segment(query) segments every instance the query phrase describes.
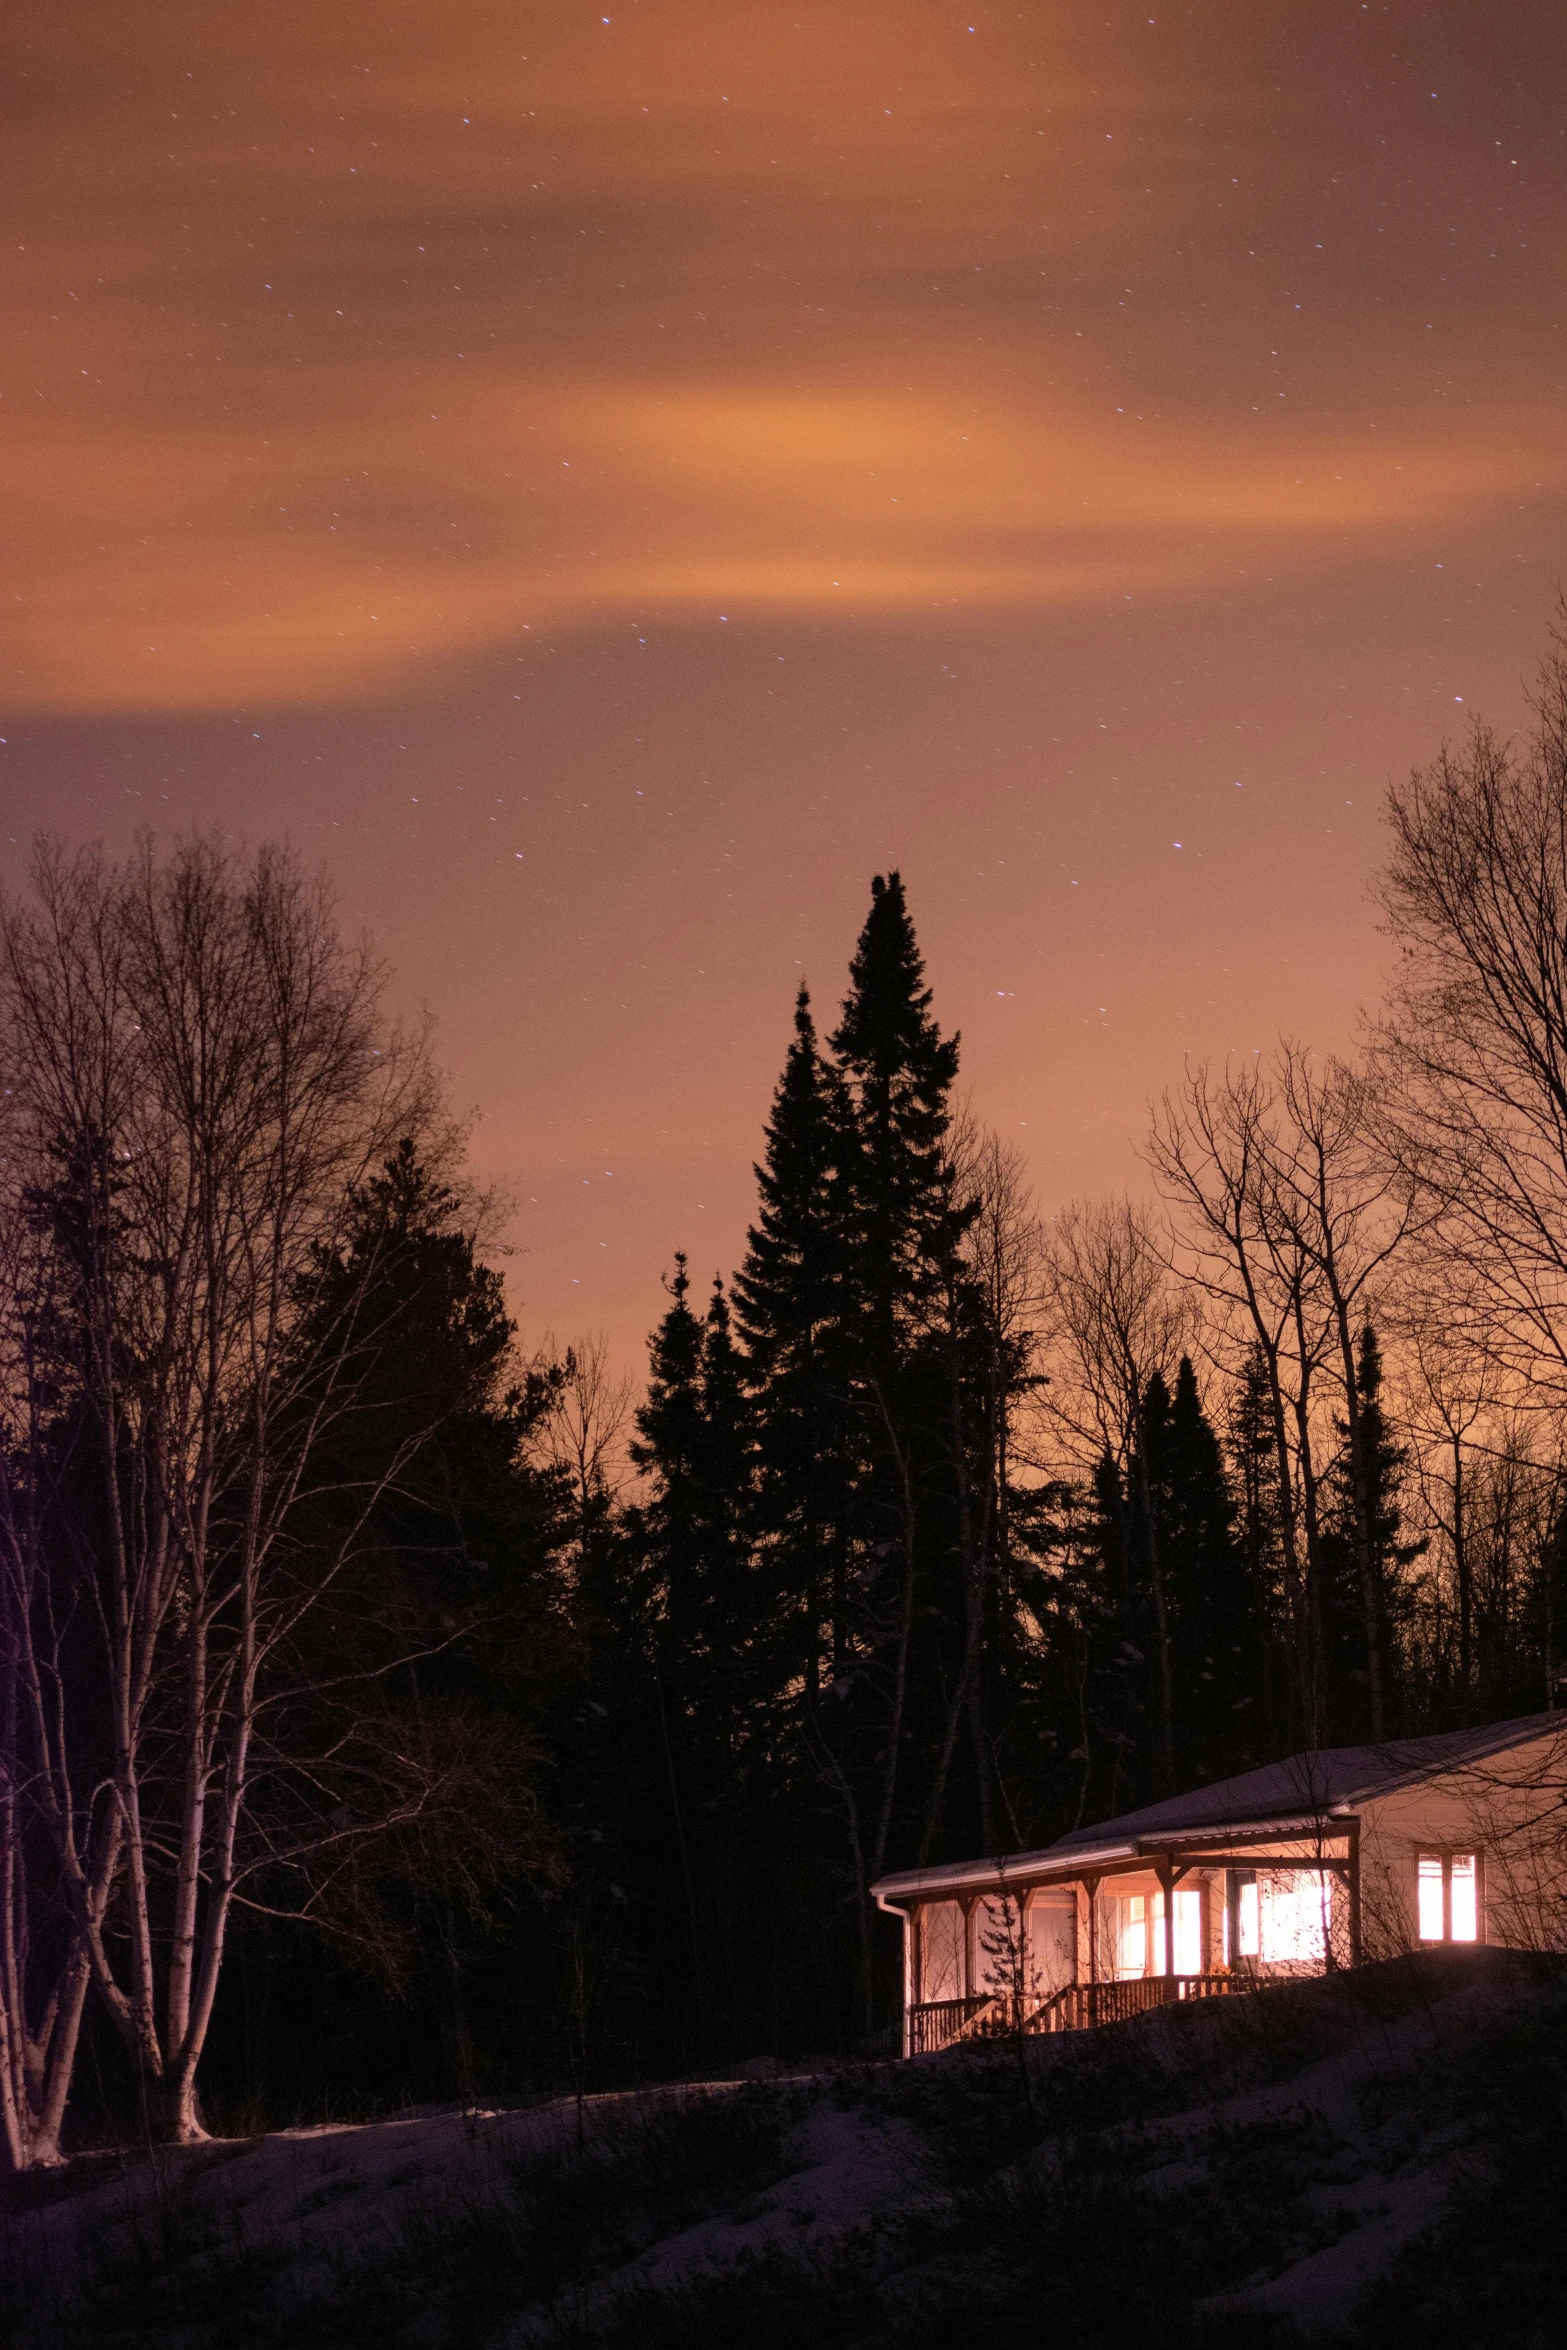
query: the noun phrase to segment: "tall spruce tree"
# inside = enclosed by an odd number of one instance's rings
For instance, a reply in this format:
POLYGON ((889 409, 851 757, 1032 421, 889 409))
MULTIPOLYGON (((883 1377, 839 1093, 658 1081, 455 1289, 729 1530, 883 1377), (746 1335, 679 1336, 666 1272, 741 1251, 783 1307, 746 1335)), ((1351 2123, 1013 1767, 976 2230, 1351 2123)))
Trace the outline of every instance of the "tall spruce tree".
POLYGON ((735 1341, 729 1301, 722 1278, 715 1277, 702 1329, 700 1486, 706 1536, 701 1644, 705 1662, 709 1735, 728 1748, 734 1760, 762 1740, 773 1694, 767 1672, 767 1644, 750 1540, 752 1448, 742 1357, 735 1341))
POLYGON ((735 1906, 726 1893, 726 1832, 743 1793, 748 1745, 765 1733, 768 1691, 755 1678, 754 1607, 746 1526, 748 1469, 745 1407, 726 1294, 718 1282, 702 1318, 691 1308, 688 1260, 681 1251, 668 1284, 670 1305, 649 1342, 650 1376, 631 1451, 651 1490, 629 1518, 651 1609, 649 1672, 657 1751, 643 1834, 644 1847, 672 1854, 691 1960, 668 1986, 693 2051, 708 2050, 719 2032, 732 1967, 723 1963, 735 1906))
POLYGON ((834 1769, 858 1816, 854 1841, 863 1882, 877 1875, 894 1852, 918 1849, 930 1813, 930 1771, 951 1748, 951 1693, 963 1675, 968 1648, 971 1565, 960 1525, 965 1430, 950 1411, 963 1282, 959 1251, 974 1211, 956 1193, 947 1147, 959 1044, 939 1031, 900 875, 895 871, 873 880, 871 906, 851 964, 849 989, 832 1042, 850 1109, 843 1166, 846 1254, 842 1338, 858 1451, 846 1624, 834 1634, 851 1685, 834 1769))
POLYGON ((722 1283, 716 1283, 705 1320, 689 1307, 689 1263, 683 1252, 676 1255, 669 1307, 650 1342, 650 1378, 646 1397, 637 1414, 632 1456, 651 1481, 651 1496, 638 1515, 658 1600, 665 1702, 678 1708, 696 1748, 728 1741, 756 1691, 746 1688, 740 1653, 750 1649, 751 1594, 746 1539, 748 1459, 740 1368, 722 1283))
POLYGON ((1121 1465, 1107 1447, 1096 1464, 1078 1579, 1081 1586, 1079 1611, 1089 1634, 1083 1658, 1085 1691, 1091 1679, 1097 1703, 1091 1725, 1097 1736, 1089 1748, 1095 1811, 1114 1813, 1152 1791, 1147 1762, 1147 1634, 1135 1558, 1134 1515, 1121 1465))
POLYGON ((1399 1687, 1399 1665, 1409 1597, 1403 1571, 1427 1548, 1424 1539, 1403 1540, 1402 1483, 1409 1455, 1389 1426, 1383 1395, 1383 1366, 1377 1333, 1368 1321, 1356 1344, 1355 1380, 1362 1496, 1356 1496, 1347 1422, 1339 1424, 1343 1447, 1329 1486, 1329 1522, 1323 1538, 1324 1630, 1329 1672, 1329 1708, 1337 1735, 1348 1738, 1374 1734, 1367 1641, 1373 1639, 1385 1731, 1404 1727, 1405 1694, 1399 1687), (1357 1502, 1363 1510, 1369 1572, 1369 1608, 1358 1553, 1357 1502))
POLYGON ((409 1766, 448 1778, 450 1793, 383 1846, 331 1845, 308 1903, 286 1879, 242 1919, 232 1956, 242 1995, 218 2010, 213 2056, 220 2082, 285 2104, 310 2091, 312 2069, 349 2044, 367 2056, 371 2043, 322 1999, 315 1943, 322 1929, 358 1943, 368 1977, 396 1987, 398 2060, 424 2095, 467 2094, 511 2027, 484 2010, 497 1919, 532 1888, 548 1891, 561 1869, 571 1798, 546 1778, 542 1731, 570 1669, 564 1610, 569 1522, 557 1477, 530 1461, 530 1439, 551 1404, 550 1375, 528 1370, 513 1384, 512 1332, 499 1275, 482 1263, 460 1192, 406 1140, 357 1193, 343 1249, 322 1253, 299 1291, 301 1349, 337 1339, 361 1365, 361 1409, 338 1421, 327 1407, 303 1485, 297 1535, 301 1559, 340 1548, 344 1521, 359 1518, 359 1554, 297 1630, 294 1724, 315 1723, 318 1792, 343 1775, 335 1822, 348 1829, 374 1752, 356 1715, 409 1766), (360 1518, 360 1496, 420 1426, 432 1431, 360 1518), (238 2019, 260 2008, 276 2019, 267 2057, 238 2019))
POLYGON ((1263 1649, 1249 1693, 1237 1702, 1242 1713, 1253 1712, 1260 1718, 1250 1736, 1254 1747, 1304 1744, 1308 1732, 1298 1713, 1299 1674, 1292 1658, 1297 1633, 1288 1603, 1283 1539, 1284 1511, 1280 1490, 1273 1401, 1267 1365, 1259 1347, 1247 1351, 1229 1395, 1225 1439, 1237 1508, 1236 1532, 1248 1594, 1248 1612, 1259 1625, 1263 1649))
POLYGON ((930 1009, 932 999, 898 871, 873 879, 872 904, 850 968, 850 990, 831 1044, 854 1097, 853 1146, 847 1165, 854 1275, 870 1353, 883 1366, 896 1359, 901 1323, 939 1288, 963 1227, 953 1210, 944 1158, 960 1039, 943 1037, 930 1009))
POLYGON ((703 1339, 701 1322, 689 1306, 689 1261, 684 1251, 675 1252, 675 1271, 665 1284, 671 1302, 649 1341, 649 1374, 646 1395, 634 1418, 638 1433, 630 1448, 635 1463, 652 1479, 652 1497, 642 1512, 647 1527, 662 1552, 682 1562, 674 1571, 677 1584, 685 1581, 684 1562, 700 1541, 702 1433, 701 1374, 703 1339))
MULTIPOLYGON (((853 1525, 860 1553, 852 1620, 834 1629, 834 1647, 845 1659, 858 1646, 862 1668, 872 1656, 896 1725, 889 1744, 883 1726, 875 1732, 878 1752, 895 1773, 920 1678, 911 1643, 915 1614, 927 1628, 957 1597, 951 1590, 914 1593, 932 1542, 933 1465, 950 1454, 942 1357, 937 1332, 966 1218, 954 1202, 945 1150, 959 1039, 941 1036, 899 873, 873 879, 872 902, 850 968, 850 987, 832 1040, 848 1102, 842 1168, 845 1274, 839 1316, 843 1360, 857 1435, 853 1525)), ((884 1851, 892 1825, 890 1799, 883 1790, 874 1845, 884 1851)))
POLYGON ((1217 1778, 1261 1760, 1253 1711, 1247 1701, 1264 1654, 1265 1622, 1236 1531, 1236 1512, 1217 1436, 1204 1411, 1192 1362, 1181 1357, 1173 1398, 1159 1381, 1156 1395, 1151 1384, 1143 1415, 1158 1525, 1160 1559, 1169 1611, 1174 1705, 1173 1744, 1177 1783, 1217 1778))
POLYGON ((841 1673, 843 1660, 833 1638, 842 1632, 853 1466, 845 1338, 848 1265, 844 1168, 850 1116, 842 1079, 820 1051, 805 985, 796 1000, 793 1037, 767 1125, 764 1157, 755 1170, 760 1206, 733 1289, 745 1356, 744 1374, 753 1402, 757 1473, 754 1513, 768 1621, 781 1686, 797 1679, 810 1697, 841 1673))

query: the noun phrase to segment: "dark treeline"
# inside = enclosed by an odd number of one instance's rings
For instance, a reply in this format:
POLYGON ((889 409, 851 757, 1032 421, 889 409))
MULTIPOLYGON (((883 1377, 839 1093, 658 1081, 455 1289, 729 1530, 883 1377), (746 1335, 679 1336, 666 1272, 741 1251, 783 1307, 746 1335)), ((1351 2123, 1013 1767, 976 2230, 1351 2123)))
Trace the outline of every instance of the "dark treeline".
POLYGON ((829 1024, 801 989, 756 1171, 757 1203, 741 1264, 719 1276, 675 1254, 636 1394, 592 1339, 523 1355, 421 1044, 387 1026, 378 972, 338 938, 328 895, 272 851, 248 859, 199 841, 116 866, 48 849, 3 925, 5 1422, 0 1450, 0 2083, 14 2164, 109 2126, 165 2133, 411 2100, 581 2087, 883 2043, 897 2009, 896 1944, 868 1893, 884 1869, 1039 1846, 1082 1821, 1309 1746, 1407 1735, 1555 1704, 1567 1645, 1567 1143, 1567 680, 1553 661, 1523 755, 1480 733, 1392 797, 1383 907, 1403 953, 1391 998, 1355 1065, 1283 1044, 1270 1062, 1184 1072, 1145 1145, 1154 1194, 1036 1211, 1020 1157, 966 1105, 897 872, 880 877, 829 1024))

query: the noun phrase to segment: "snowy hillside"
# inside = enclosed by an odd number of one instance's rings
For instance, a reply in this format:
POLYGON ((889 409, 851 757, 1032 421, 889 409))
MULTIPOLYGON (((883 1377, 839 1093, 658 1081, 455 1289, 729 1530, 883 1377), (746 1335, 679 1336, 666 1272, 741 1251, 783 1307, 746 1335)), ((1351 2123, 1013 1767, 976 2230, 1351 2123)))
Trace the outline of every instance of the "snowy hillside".
POLYGON ((956 2344, 1293 2343, 1554 2345, 1567 2337, 1567 2257, 1563 2250, 1567 1967, 1487 1950, 1425 1954, 1341 1978, 1158 2014, 1099 2032, 802 2079, 669 2090, 516 2113, 473 2112, 216 2144, 186 2154, 83 2159, 69 2173, 13 2187, 4 2237, 4 2338, 18 2350, 174 2344, 193 2350, 306 2350, 309 2345, 706 2350, 956 2344))

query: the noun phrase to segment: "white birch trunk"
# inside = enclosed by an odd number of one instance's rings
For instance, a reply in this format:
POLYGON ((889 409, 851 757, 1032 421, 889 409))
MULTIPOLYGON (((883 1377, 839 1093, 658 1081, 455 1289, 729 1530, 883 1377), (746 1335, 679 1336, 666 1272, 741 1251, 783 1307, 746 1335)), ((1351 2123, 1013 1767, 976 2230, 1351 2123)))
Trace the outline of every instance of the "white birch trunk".
MULTIPOLYGON (((52 1280, 77 1348, 60 1359, 83 1461, 95 1466, 100 1527, 40 1558, 43 1587, 8 1585, 3 1623, 20 1724, 37 1755, 31 1802, 68 1892, 74 1931, 42 2035, 27 2031, 25 1852, 19 1830, 0 1815, 0 2125, 13 2164, 47 2158, 57 2145, 87 1984, 95 1985, 163 2130, 179 2140, 201 2133, 195 2079, 212 2018, 235 1897, 267 1854, 245 1851, 256 1728, 298 1623, 345 1568, 379 1487, 403 1469, 406 1446, 357 1500, 329 1553, 282 1574, 283 1539, 318 1442, 354 1403, 356 1334, 349 1305, 333 1368, 289 1355, 302 1281, 338 1248, 351 1195, 403 1134, 426 1124, 430 1098, 420 1055, 376 1050, 379 973, 337 941, 327 900, 271 852, 244 863, 198 841, 159 868, 149 847, 118 872, 92 857, 41 859, 35 908, 0 917, 0 982, 11 1083, 0 1213, 8 1246, 39 1231, 38 1199, 59 1201, 34 1281, 52 1280), (104 1934, 112 1899, 128 1956, 104 1934), (67 1673, 60 1624, 70 1619, 76 1644, 67 1673)), ((8 1334, 13 1404, 29 1301, 20 1294, 8 1334)))

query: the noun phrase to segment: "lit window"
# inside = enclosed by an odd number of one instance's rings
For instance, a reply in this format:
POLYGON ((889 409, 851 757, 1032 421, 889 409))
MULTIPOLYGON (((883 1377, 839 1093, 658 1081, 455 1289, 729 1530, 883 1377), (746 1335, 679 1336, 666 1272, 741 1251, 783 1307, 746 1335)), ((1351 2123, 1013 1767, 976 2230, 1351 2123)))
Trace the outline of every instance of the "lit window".
POLYGON ((1144 1904, 1147 1926, 1146 1972, 1152 1975, 1162 1975, 1165 1971, 1164 1895, 1161 1891, 1147 1897, 1144 1904))
POLYGON ((1184 1975, 1203 1973, 1202 1894, 1196 1887, 1176 1890, 1174 1916, 1175 1972, 1184 1975))
POLYGON ((1258 1955, 1259 1904, 1254 1872, 1246 1875, 1231 1871, 1222 1913, 1221 1952, 1224 1965, 1233 1966, 1238 1958, 1258 1955))
POLYGON ((1418 1858, 1417 1905, 1419 1940, 1424 1943, 1447 1941, 1474 1942, 1478 1939, 1478 1881, 1477 1856, 1472 1852, 1447 1855, 1423 1854, 1418 1858))
POLYGON ((1443 1884, 1443 1862, 1439 1856, 1422 1855, 1418 1863, 1418 1923, 1419 1937, 1422 1942, 1437 1942, 1446 1939, 1444 1915, 1443 1884))
POLYGON ((1117 1975, 1123 1978, 1143 1975, 1146 1971, 1147 1953, 1146 1903, 1142 1895, 1119 1898, 1114 1904, 1117 1923, 1115 1942, 1117 1975))
MULTIPOLYGON (((1123 1896, 1117 1947, 1117 1970, 1120 1975, 1164 1974, 1166 1961, 1164 1895, 1162 1890, 1147 1896, 1123 1896)), ((1176 1889, 1174 1912, 1174 1965, 1176 1974, 1202 1973, 1202 1893, 1197 1887, 1176 1889)))
POLYGON ((1043 1997, 1075 1981, 1078 1962, 1077 1911, 1075 1897, 1056 1894, 1037 1897, 1030 1903, 1027 1916, 1027 1946, 1029 1966, 1029 1989, 1033 1995, 1043 1997))
POLYGON ((1321 1963, 1325 1955, 1327 1890, 1323 1875, 1314 1871, 1282 1871, 1261 1877, 1259 1884, 1261 1900, 1261 1955, 1266 1963, 1321 1963))
POLYGON ((964 1989, 963 1947, 964 1921, 962 1908, 956 1901, 925 1904, 920 1914, 921 1998, 932 2003, 962 1998, 964 1989))

